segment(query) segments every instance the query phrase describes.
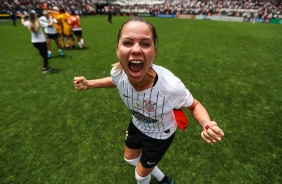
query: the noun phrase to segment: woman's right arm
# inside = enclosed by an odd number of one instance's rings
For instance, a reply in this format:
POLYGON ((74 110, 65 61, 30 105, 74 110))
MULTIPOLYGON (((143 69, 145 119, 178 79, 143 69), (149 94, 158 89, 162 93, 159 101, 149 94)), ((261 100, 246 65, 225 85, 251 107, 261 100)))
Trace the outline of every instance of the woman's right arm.
POLYGON ((111 77, 108 77, 99 79, 89 80, 85 79, 85 77, 74 77, 74 82, 73 82, 76 89, 81 90, 92 88, 114 88, 117 86, 113 84, 112 81, 111 77))
POLYGON ((20 14, 21 20, 21 24, 24 25, 24 21, 25 15, 24 14, 20 14))

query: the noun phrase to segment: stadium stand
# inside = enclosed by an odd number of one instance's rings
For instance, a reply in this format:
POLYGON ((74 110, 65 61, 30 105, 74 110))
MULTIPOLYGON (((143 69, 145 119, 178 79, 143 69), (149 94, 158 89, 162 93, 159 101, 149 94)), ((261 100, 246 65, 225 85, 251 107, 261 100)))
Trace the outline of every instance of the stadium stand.
POLYGON ((241 17, 252 17, 274 19, 282 19, 282 0, 70 0, 68 1, 62 0, 0 0, 0 18, 9 18, 11 10, 16 10, 17 13, 26 12, 34 8, 38 13, 42 12, 42 9, 52 9, 53 6, 63 6, 68 12, 75 8, 82 15, 87 15, 106 14, 110 6, 113 11, 113 15, 134 15, 145 14, 149 16, 153 16, 157 14, 169 14, 192 15, 219 15, 241 17))

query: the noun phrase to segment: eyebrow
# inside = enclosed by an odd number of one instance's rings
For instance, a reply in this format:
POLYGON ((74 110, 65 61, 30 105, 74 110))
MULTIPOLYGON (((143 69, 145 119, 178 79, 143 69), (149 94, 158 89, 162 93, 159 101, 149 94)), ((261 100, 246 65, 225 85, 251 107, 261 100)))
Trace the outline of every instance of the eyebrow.
MULTIPOLYGON (((141 38, 141 41, 152 41, 152 39, 150 38, 141 38)), ((135 39, 128 37, 124 37, 126 38, 122 38, 122 40, 133 40, 135 39)))

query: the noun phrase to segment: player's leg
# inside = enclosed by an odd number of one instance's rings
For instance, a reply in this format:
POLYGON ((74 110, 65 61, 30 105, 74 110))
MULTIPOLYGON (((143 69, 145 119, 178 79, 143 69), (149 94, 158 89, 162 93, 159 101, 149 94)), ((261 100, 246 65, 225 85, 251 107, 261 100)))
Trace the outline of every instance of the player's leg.
POLYGON ((76 40, 75 40, 73 32, 72 31, 70 38, 71 42, 71 46, 72 48, 76 48, 76 40))
POLYGON ((173 184, 173 180, 164 174, 157 166, 157 165, 161 160, 173 141, 175 133, 168 138, 163 140, 151 138, 151 137, 146 136, 143 134, 144 137, 142 139, 143 143, 142 144, 142 154, 140 160, 140 161, 137 166, 137 173, 143 175, 147 174, 150 170, 152 167, 151 173, 158 181, 161 184, 165 183, 168 184, 173 184))
POLYGON ((150 183, 151 177, 152 174, 160 183, 164 183, 167 182, 167 184, 172 184, 173 182, 169 177, 165 176, 163 172, 156 166, 152 168, 147 168, 143 167, 140 161, 141 154, 140 156, 141 149, 131 149, 126 146, 125 147, 125 156, 124 158, 126 162, 134 166, 136 166, 135 173, 135 177, 137 181, 137 183, 144 184, 150 183), (131 158, 133 159, 128 159, 131 158))
POLYGON ((162 171, 156 166, 157 162, 161 159, 163 155, 170 145, 174 137, 174 135, 170 137, 170 138, 166 140, 156 140, 152 138, 148 137, 142 133, 134 126, 132 122, 130 122, 126 135, 125 146, 124 157, 125 161, 134 166, 138 166, 136 168, 136 172, 135 176, 141 180, 145 180, 146 181, 150 179, 144 179, 145 177, 149 175, 153 175, 159 182, 162 181, 167 181, 166 177, 162 171), (154 154, 152 154, 152 155, 157 158, 150 158, 150 156, 148 156, 148 152, 151 150, 146 147, 149 147, 154 146, 159 144, 159 141, 160 141, 161 145, 161 146, 154 151, 153 149, 154 154), (145 145, 145 151, 143 156, 143 149, 144 151, 143 145, 140 144, 140 141, 146 139, 145 143, 146 142, 153 140, 153 145, 151 142, 147 145, 145 145), (147 163, 149 159, 153 159, 152 163, 147 163), (141 158, 143 162, 143 164, 140 163, 140 158, 141 158), (161 156, 157 156, 159 151, 161 156), (142 159, 141 157, 141 150, 142 152, 142 159), (142 166, 146 164, 146 167, 142 166), (137 177, 140 176, 141 178, 137 177))
POLYGON ((43 67, 42 72, 45 73, 46 73, 50 71, 50 69, 48 65, 47 46, 46 42, 40 42, 38 43, 33 43, 33 44, 38 50, 40 54, 43 59, 43 67))
POLYGON ((65 55, 64 54, 62 51, 62 46, 60 45, 60 41, 58 36, 57 33, 54 37, 54 40, 56 44, 58 51, 61 56, 65 55))
POLYGON ((51 58, 52 55, 51 50, 51 43, 50 45, 51 40, 50 35, 47 34, 46 37, 46 41, 48 56, 48 58, 51 58))
POLYGON ((64 38, 63 31, 63 27, 62 26, 58 26, 57 28, 56 26, 57 36, 58 34, 60 44, 63 49, 65 46, 64 38))
POLYGON ((79 31, 73 31, 74 35, 76 36, 77 40, 78 43, 80 48, 85 48, 84 41, 82 37, 82 30, 77 30, 79 31))

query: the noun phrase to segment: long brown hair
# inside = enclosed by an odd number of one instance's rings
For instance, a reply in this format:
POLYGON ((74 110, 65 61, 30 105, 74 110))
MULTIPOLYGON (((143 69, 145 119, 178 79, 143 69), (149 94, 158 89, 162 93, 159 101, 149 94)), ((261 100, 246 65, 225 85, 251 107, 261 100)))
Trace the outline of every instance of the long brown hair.
POLYGON ((32 11, 30 12, 29 13, 29 23, 30 21, 29 30, 33 32, 33 33, 37 33, 38 30, 40 25, 39 22, 38 18, 36 14, 36 12, 32 11))

